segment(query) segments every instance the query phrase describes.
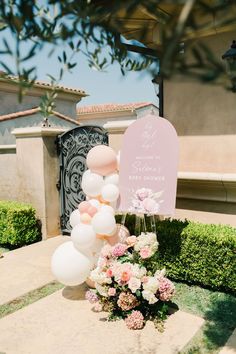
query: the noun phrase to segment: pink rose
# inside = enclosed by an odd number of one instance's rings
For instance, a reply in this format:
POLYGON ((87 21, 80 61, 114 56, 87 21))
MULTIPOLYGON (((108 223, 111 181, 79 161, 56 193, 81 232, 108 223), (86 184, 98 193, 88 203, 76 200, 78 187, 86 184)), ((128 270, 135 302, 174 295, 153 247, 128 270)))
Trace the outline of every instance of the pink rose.
POLYGON ((128 238, 127 236, 126 242, 128 245, 128 247, 133 247, 137 241, 137 237, 135 236, 129 236, 128 238))
POLYGON ((115 296, 116 294, 116 289, 114 288, 109 288, 108 291, 108 296, 115 296))
POLYGON ((139 253, 140 253, 141 258, 145 259, 150 257, 151 256, 151 252, 149 248, 142 248, 139 253))
POLYGON ((120 278, 122 282, 128 282, 129 281, 131 276, 130 272, 126 271, 123 271, 120 278))
POLYGON ((106 273, 107 277, 112 277, 113 275, 113 273, 111 269, 109 269, 111 268, 107 269, 106 273))

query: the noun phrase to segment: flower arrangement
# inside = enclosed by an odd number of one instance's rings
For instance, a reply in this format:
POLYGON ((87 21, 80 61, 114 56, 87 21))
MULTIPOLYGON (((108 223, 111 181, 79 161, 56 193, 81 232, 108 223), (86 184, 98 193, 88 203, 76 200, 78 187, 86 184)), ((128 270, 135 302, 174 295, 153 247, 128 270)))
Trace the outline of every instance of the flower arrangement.
POLYGON ((158 198, 159 199, 163 193, 163 191, 158 192, 154 193, 151 189, 145 188, 141 188, 136 191, 132 200, 132 206, 130 210, 130 212, 140 213, 147 214, 158 214, 158 213, 160 209, 160 204, 164 201, 162 200, 157 201, 158 198))
POLYGON ((175 290, 173 283, 165 277, 165 270, 152 270, 150 259, 156 252, 158 248, 158 242, 154 233, 141 233, 139 237, 133 236, 128 237, 125 244, 119 243, 113 246, 107 244, 102 248, 97 267, 91 272, 90 279, 94 281, 96 289, 87 291, 86 297, 94 306, 96 311, 109 311, 109 319, 123 318, 126 324, 129 329, 142 329, 148 319, 159 325, 166 318, 168 310, 168 303, 171 299, 175 290))

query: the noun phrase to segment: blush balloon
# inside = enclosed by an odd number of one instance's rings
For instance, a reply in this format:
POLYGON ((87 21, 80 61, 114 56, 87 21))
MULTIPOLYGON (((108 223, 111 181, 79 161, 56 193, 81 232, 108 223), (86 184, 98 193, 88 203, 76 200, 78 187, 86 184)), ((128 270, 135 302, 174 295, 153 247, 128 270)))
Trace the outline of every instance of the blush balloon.
POLYGON ((94 173, 101 174, 99 175, 105 176, 109 175, 117 170, 117 159, 116 154, 112 148, 108 146, 104 145, 97 145, 89 151, 86 161, 88 168, 94 173))
POLYGON ((99 210, 95 207, 91 205, 87 210, 87 213, 91 216, 89 217, 93 217, 98 211, 99 210))
POLYGON ((81 214, 84 213, 86 213, 90 206, 90 203, 88 201, 84 201, 80 203, 78 207, 79 210, 81 214))
POLYGON ((81 213, 80 219, 81 223, 88 224, 90 224, 92 219, 90 215, 87 213, 83 213, 82 215, 81 213))

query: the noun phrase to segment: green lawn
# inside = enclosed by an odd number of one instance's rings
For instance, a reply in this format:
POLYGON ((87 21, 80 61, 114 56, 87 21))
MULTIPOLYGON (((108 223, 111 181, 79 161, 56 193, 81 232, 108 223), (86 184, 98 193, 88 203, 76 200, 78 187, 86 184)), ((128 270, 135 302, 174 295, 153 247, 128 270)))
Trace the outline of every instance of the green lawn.
POLYGON ((176 294, 173 301, 176 303, 181 310, 201 316, 205 319, 205 323, 194 338, 190 342, 180 354, 209 354, 218 353, 220 347, 224 345, 236 326, 236 299, 233 295, 209 290, 196 286, 191 286, 181 283, 175 283, 176 287, 176 294))

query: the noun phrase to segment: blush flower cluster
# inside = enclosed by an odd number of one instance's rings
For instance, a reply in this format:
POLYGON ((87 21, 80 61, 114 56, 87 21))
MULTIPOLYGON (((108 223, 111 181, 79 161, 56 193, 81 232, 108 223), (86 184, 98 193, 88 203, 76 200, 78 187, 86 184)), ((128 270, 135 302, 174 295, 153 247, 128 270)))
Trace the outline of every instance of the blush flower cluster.
POLYGON ((156 200, 159 199, 163 193, 163 191, 162 191, 155 193, 150 189, 146 188, 141 188, 136 191, 132 200, 132 206, 130 210, 131 212, 147 214, 157 214, 160 210, 160 205, 163 201, 164 200, 160 200, 156 200))
POLYGON ((173 284, 165 275, 165 270, 155 271, 150 265, 149 258, 154 256, 158 249, 158 243, 155 233, 141 233, 140 237, 131 236, 126 239, 126 244, 119 243, 113 246, 105 245, 101 251, 97 266, 90 274, 90 279, 95 282, 96 290, 86 293, 86 298, 93 304, 95 304, 95 310, 100 309, 108 312, 111 319, 119 317, 124 319, 126 324, 129 329, 142 329, 148 319, 156 320, 165 318, 168 308, 167 304, 173 296, 175 288, 173 284))

